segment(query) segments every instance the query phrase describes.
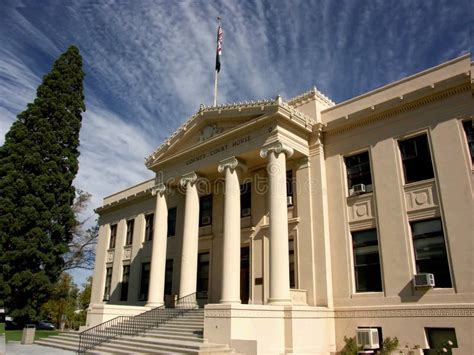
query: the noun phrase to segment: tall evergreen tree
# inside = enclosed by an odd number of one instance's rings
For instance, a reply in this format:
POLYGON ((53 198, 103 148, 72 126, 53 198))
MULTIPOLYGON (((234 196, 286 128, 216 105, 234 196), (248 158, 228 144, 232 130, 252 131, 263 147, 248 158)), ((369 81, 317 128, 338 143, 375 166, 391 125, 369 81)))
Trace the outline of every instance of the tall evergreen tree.
POLYGON ((72 184, 78 170, 79 144, 79 133, 81 125, 81 115, 85 110, 83 91, 83 82, 82 59, 77 47, 72 46, 57 59, 50 73, 44 76, 33 103, 28 104, 26 110, 19 114, 5 137, 5 142, 0 151, 0 295, 10 315, 18 319, 34 319, 38 317, 41 305, 47 300, 64 264, 63 255, 67 252, 75 221, 74 211, 71 207, 75 196, 75 189, 72 184))

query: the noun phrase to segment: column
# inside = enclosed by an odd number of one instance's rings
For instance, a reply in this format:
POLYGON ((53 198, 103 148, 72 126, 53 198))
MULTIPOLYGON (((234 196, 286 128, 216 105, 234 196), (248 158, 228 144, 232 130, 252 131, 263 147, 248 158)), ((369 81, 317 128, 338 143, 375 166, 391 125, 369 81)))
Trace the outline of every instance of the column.
POLYGON ((152 189, 152 194, 156 196, 154 220, 154 227, 150 275, 148 298, 146 306, 149 307, 157 307, 163 305, 164 301, 165 274, 166 264, 167 240, 167 219, 168 211, 166 198, 165 194, 166 188, 163 184, 158 184, 152 189))
POLYGON ((291 304, 289 274, 288 224, 286 186, 286 158, 293 154, 293 149, 278 141, 262 147, 260 154, 262 158, 269 158, 267 169, 269 181, 269 203, 270 225, 270 281, 269 304, 278 305, 291 304))
POLYGON ((197 274, 198 241, 199 227, 199 198, 196 185, 197 177, 195 171, 182 176, 180 182, 181 186, 186 189, 184 219, 183 238, 181 260, 180 283, 179 298, 192 294, 196 292, 197 274))
POLYGON ((230 157, 221 161, 218 166, 219 173, 225 172, 224 219, 223 252, 223 267, 222 274, 223 276, 220 303, 241 303, 240 296, 240 242, 241 236, 240 213, 240 184, 237 169, 245 166, 234 157, 230 157))

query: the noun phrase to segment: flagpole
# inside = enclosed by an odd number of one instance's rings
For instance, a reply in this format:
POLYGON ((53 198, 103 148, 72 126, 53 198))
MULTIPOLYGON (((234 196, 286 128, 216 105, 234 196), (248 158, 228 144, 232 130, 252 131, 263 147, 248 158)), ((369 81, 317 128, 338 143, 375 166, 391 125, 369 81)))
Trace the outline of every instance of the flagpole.
POLYGON ((217 106, 217 102, 218 84, 218 75, 219 71, 217 66, 218 60, 219 62, 219 70, 220 68, 220 42, 222 39, 219 32, 220 30, 221 22, 221 18, 217 16, 218 28, 217 38, 216 57, 215 80, 214 85, 214 106, 217 106))
POLYGON ((217 106, 217 96, 218 80, 218 72, 219 71, 215 70, 215 75, 214 92, 214 106, 217 106))

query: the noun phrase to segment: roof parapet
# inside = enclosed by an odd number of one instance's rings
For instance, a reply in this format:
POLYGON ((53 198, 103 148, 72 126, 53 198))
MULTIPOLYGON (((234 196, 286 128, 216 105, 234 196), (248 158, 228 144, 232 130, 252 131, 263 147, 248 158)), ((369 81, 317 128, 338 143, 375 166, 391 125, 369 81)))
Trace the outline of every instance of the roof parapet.
POLYGON ((314 87, 310 89, 310 90, 292 98, 286 101, 287 104, 297 107, 314 98, 319 99, 330 107, 335 105, 335 102, 325 95, 314 86, 314 87))

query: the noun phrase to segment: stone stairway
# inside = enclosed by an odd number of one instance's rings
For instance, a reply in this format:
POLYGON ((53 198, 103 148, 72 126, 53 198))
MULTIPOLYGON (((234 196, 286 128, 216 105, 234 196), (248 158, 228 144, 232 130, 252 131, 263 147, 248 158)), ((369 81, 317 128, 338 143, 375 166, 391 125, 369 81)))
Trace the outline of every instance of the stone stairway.
MULTIPOLYGON (((89 354, 186 354, 200 354, 233 353, 231 349, 226 345, 212 344, 208 343, 203 339, 204 309, 195 309, 188 312, 142 334, 135 336, 125 336, 105 342, 87 352, 89 354)), ((79 333, 73 332, 69 333, 62 333, 58 335, 35 341, 36 344, 54 347, 77 352, 79 340, 79 333)))

